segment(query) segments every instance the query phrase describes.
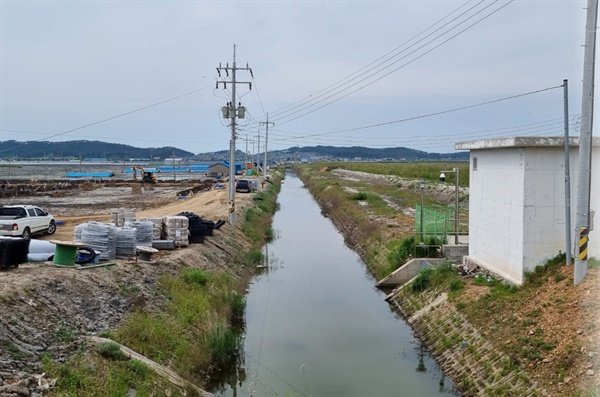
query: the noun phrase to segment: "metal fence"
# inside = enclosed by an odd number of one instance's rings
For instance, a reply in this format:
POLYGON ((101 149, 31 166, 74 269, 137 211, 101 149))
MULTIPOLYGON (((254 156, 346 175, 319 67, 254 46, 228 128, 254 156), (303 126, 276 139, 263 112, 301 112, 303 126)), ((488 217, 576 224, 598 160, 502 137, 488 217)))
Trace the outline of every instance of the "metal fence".
POLYGON ((424 240, 430 237, 438 237, 454 232, 453 224, 454 218, 454 208, 451 206, 447 206, 445 213, 438 210, 425 207, 423 208, 417 204, 415 214, 415 231, 418 236, 422 231, 424 240), (423 228, 421 228, 421 210, 423 210, 423 228))

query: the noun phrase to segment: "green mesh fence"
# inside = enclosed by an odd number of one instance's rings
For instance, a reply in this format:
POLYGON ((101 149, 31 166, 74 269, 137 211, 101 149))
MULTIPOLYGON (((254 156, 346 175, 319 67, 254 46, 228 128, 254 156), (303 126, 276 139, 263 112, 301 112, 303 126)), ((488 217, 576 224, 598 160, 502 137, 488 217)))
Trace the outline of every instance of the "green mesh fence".
MULTIPOLYGON (((428 208, 423 208, 423 228, 424 238, 433 237, 440 237, 440 235, 445 235, 454 232, 453 215, 454 211, 453 207, 449 206, 445 213, 440 211, 428 208)), ((417 235, 421 232, 421 206, 417 204, 415 214, 415 224, 416 226, 415 231, 417 235)))

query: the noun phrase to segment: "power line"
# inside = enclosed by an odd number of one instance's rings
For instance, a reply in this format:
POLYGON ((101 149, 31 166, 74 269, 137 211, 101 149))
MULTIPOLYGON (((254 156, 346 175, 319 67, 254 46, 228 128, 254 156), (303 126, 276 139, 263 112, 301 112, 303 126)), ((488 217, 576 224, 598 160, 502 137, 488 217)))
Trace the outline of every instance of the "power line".
POLYGON ((539 93, 563 87, 560 85, 542 89, 493 100, 470 105, 422 115, 391 121, 375 124, 339 130, 307 135, 296 137, 299 138, 328 135, 373 128, 415 120, 446 114, 459 111, 496 103, 522 97, 539 93))
MULTIPOLYGON (((496 13, 514 1, 515 0, 511 0, 440 43, 436 45, 432 48, 396 68, 377 78, 360 86, 355 89, 316 108, 308 110, 315 106, 339 95, 345 91, 360 84, 382 72, 397 63, 423 49, 428 45, 439 39, 466 22, 495 4, 500 0, 495 1, 476 12, 454 26, 440 34, 431 40, 420 46, 408 54, 377 70, 342 89, 343 84, 336 88, 328 91, 323 94, 315 96, 314 98, 283 113, 289 113, 285 116, 281 115, 275 118, 279 125, 285 124, 332 104, 350 95, 371 85, 428 54, 496 13), (289 116, 302 112, 304 109, 308 111, 290 119, 289 116), (338 90, 332 94, 327 96, 319 100, 315 100, 326 94, 338 90), (290 113, 291 110, 299 107, 301 108, 290 113)), ((381 62, 378 66, 395 57, 411 47, 437 32, 450 23, 447 23, 418 41, 401 52, 381 62)), ((367 73, 363 73, 349 81, 355 80, 367 73)), ((478 4, 470 8, 467 12, 473 9, 483 2, 479 2, 478 4)), ((466 12, 459 16, 466 14, 466 12)), ((458 19, 458 17, 451 21, 458 19)))
MULTIPOLYGON (((461 133, 430 135, 429 138, 438 138, 475 135, 488 132, 514 130, 518 129, 519 131, 551 125, 563 125, 563 118, 555 118, 533 123, 531 123, 514 126, 489 129, 473 131, 461 133)), ((275 127, 272 131, 272 135, 277 136, 295 138, 306 133, 295 132, 283 130, 275 127), (287 133, 293 135, 278 134, 277 132, 287 133)), ((387 140, 387 141, 396 139, 417 138, 421 137, 423 135, 414 135, 416 136, 392 137, 387 136, 385 137, 370 136, 366 138, 370 141, 375 140, 387 140)), ((573 124, 574 126, 579 115, 574 115, 570 117, 572 126, 573 124)), ((358 138, 364 138, 359 136, 337 136, 336 139, 341 138, 349 138, 353 139, 358 138)))
MULTIPOLYGON (((138 112, 157 106, 176 100, 183 97, 188 96, 213 86, 212 84, 180 95, 179 95, 156 103, 123 113, 104 119, 91 123, 78 127, 37 140, 38 141, 42 141, 68 134, 69 133, 100 124, 119 118, 138 112)), ((0 154, 1 153, 13 150, 26 145, 27 144, 22 144, 11 148, 3 150, 0 150, 0 154)))
MULTIPOLYGON (((365 88, 386 77, 400 69, 409 65, 440 47, 488 18, 513 2, 515 0, 509 0, 508 2, 450 37, 421 54, 392 70, 374 80, 362 85, 357 88, 314 109, 308 111, 290 119, 278 121, 282 119, 276 119, 279 125, 283 125, 321 109, 334 103, 364 88, 365 88)), ((337 93, 326 97, 310 105, 292 113, 289 115, 297 113, 323 102, 355 86, 378 73, 376 72, 356 82, 337 93)), ((482 10, 478 11, 477 14, 499 1, 500 0, 495 0, 494 3, 487 6, 482 10)), ((442 36, 448 32, 446 32, 425 44, 429 44, 442 36)), ((424 45, 407 55, 411 55, 425 47, 424 45)), ((395 61, 392 65, 407 57, 405 56, 400 59, 395 61)))
MULTIPOLYGON (((385 54, 351 74, 319 91, 306 97, 299 101, 279 109, 272 113, 272 116, 277 116, 283 113, 286 113, 289 108, 293 109, 300 106, 304 103, 312 101, 322 96, 321 94, 331 92, 329 89, 338 86, 343 86, 347 80, 351 81, 365 74, 366 73, 360 73, 373 65, 378 66, 397 56, 406 50, 406 49, 388 58, 387 57, 403 47, 446 19, 472 1, 469 0, 425 29, 420 32, 385 54), (378 62, 385 58, 386 58, 383 62, 378 62), (358 76, 352 79, 352 77, 358 74, 358 76)), ((476 6, 472 7, 437 30, 432 33, 434 33, 445 26, 449 23, 454 21, 466 13, 474 8, 482 2, 481 0, 476 6)))

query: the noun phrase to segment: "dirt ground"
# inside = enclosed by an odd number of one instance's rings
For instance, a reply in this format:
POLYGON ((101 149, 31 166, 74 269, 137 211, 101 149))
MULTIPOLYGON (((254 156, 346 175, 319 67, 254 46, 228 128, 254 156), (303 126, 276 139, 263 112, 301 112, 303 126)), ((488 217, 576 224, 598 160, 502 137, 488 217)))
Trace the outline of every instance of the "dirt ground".
MULTIPOLYGON (((226 224, 201 244, 194 244, 171 251, 161 251, 153 256, 154 264, 131 260, 117 260, 115 266, 84 270, 77 270, 71 267, 58 267, 49 262, 26 263, 11 269, 0 269, 0 396, 40 396, 44 391, 43 382, 38 380, 40 373, 40 358, 44 353, 62 363, 82 343, 86 335, 94 335, 115 327, 126 313, 137 308, 151 309, 162 302, 153 287, 158 277, 165 272, 174 272, 182 266, 191 266, 209 269, 232 269, 233 260, 250 247, 239 229, 226 224)), ((37 205, 51 212, 57 220, 64 222, 53 236, 35 236, 40 239, 72 240, 74 226, 90 220, 109 221, 109 208, 126 208, 135 211, 137 218, 155 216, 174 215, 187 210, 210 220, 227 219, 228 209, 228 193, 226 189, 210 190, 191 194, 185 198, 176 195, 180 188, 176 186, 163 189, 156 187, 148 192, 126 187, 65 192, 61 201, 49 196, 15 198, 20 203, 37 205)), ((236 194, 236 208, 242 208, 251 202, 253 194, 236 194)))

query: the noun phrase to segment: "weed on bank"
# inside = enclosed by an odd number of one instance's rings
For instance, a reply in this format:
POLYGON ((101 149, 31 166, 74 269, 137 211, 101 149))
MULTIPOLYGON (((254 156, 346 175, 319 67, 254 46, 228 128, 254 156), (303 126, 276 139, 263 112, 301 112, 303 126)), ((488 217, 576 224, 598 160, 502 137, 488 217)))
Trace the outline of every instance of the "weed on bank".
MULTIPOLYGON (((117 330, 106 332, 102 335, 126 346, 160 364, 171 368, 185 379, 196 385, 202 386, 211 372, 224 369, 241 358, 243 325, 246 302, 243 292, 246 286, 244 278, 227 271, 211 271, 187 266, 175 274, 166 274, 158 278, 156 291, 165 303, 156 311, 137 310, 127 316, 117 330)), ((128 359, 121 354, 117 344, 107 344, 91 350, 82 349, 64 364, 51 360, 47 355, 43 360, 43 368, 47 375, 58 379, 56 387, 50 391, 50 396, 127 396, 133 392, 138 396, 195 396, 195 390, 179 390, 138 361, 128 359)), ((262 192, 256 193, 253 198, 253 204, 240 213, 243 220, 241 228, 253 244, 253 248, 231 259, 242 269, 252 267, 264 260, 260 247, 275 237, 271 225, 272 216, 278 208, 277 198, 283 173, 275 169, 274 176, 262 192)))

